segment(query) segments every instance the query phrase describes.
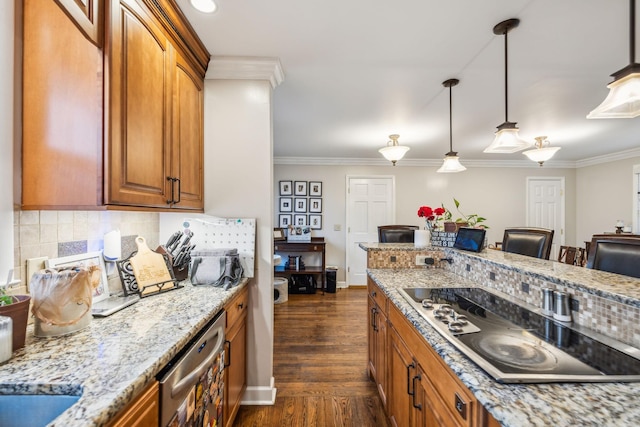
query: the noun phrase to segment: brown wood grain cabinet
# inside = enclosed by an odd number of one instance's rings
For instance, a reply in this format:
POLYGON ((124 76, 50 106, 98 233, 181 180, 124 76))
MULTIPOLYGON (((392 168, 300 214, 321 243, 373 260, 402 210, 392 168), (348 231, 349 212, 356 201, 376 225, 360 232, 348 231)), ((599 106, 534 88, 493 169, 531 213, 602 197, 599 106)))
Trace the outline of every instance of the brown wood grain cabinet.
POLYGON ((26 0, 24 19, 24 52, 22 209, 145 209, 165 210, 176 209, 202 211, 204 207, 203 158, 203 82, 209 56, 173 0, 104 0, 103 26, 104 30, 104 48, 99 48, 86 39, 61 9, 32 0, 26 0), (59 46, 53 56, 50 39, 55 39, 59 46), (48 8, 48 13, 35 10, 48 8), (72 42, 74 49, 66 48, 72 42))
POLYGON ((448 427, 493 427, 500 424, 480 405, 472 393, 459 379, 425 339, 372 280, 368 277, 368 304, 369 314, 368 341, 368 370, 371 378, 375 381, 387 415, 392 426, 401 427, 443 426, 448 427), (382 339, 379 331, 385 331, 382 339))
POLYGON ((143 392, 130 402, 127 406, 114 420, 107 424, 110 427, 157 427, 160 421, 159 418, 159 385, 157 381, 153 381, 143 392))
POLYGON ((225 306, 226 320, 225 338, 226 338, 224 380, 225 393, 223 422, 225 427, 230 427, 232 426, 246 388, 246 339, 247 323, 248 301, 249 296, 247 285, 225 306))
POLYGON ((104 0, 55 0, 56 2, 75 24, 85 37, 98 47, 101 47, 103 43, 103 12, 104 0))
POLYGON ((369 322, 368 331, 368 369, 370 377, 375 381, 383 406, 386 410, 387 404, 387 388, 388 384, 387 367, 388 346, 387 313, 388 300, 382 291, 368 278, 368 318, 369 322))

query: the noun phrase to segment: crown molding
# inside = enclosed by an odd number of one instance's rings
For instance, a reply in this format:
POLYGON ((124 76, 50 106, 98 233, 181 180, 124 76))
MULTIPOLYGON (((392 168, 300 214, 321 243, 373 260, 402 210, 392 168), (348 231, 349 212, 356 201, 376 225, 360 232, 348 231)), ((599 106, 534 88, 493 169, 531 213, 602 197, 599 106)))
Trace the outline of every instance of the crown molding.
POLYGON ((274 89, 284 81, 284 74, 279 58, 258 57, 212 56, 210 60, 205 79, 244 80, 268 80, 274 89))
POLYGON ((580 168, 599 164, 628 159, 634 157, 640 157, 640 148, 631 149, 609 154, 583 159, 576 162, 576 168, 580 168))
MULTIPOLYGON (((310 157, 273 157, 273 164, 278 165, 301 165, 334 166, 338 165, 347 166, 392 166, 390 162, 382 158, 332 158, 310 157)), ((529 160, 463 160, 461 162, 466 168, 539 168, 539 165, 529 160)), ((443 159, 402 159, 396 163, 396 167, 441 167, 443 159)), ((575 168, 575 162, 557 161, 550 160, 544 163, 544 167, 548 169, 555 168, 575 168)))

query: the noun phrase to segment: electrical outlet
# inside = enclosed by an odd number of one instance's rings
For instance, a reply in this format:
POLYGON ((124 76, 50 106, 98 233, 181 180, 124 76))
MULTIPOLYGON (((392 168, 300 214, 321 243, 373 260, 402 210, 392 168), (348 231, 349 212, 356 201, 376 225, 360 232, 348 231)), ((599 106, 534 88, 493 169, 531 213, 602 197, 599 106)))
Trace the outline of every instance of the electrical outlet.
POLYGON ((416 255, 416 257, 415 264, 418 265, 423 266, 421 265, 426 265, 425 262, 426 258, 429 258, 425 255, 416 255))
POLYGON ((341 224, 334 224, 333 228, 335 232, 336 231, 341 231, 341 224))

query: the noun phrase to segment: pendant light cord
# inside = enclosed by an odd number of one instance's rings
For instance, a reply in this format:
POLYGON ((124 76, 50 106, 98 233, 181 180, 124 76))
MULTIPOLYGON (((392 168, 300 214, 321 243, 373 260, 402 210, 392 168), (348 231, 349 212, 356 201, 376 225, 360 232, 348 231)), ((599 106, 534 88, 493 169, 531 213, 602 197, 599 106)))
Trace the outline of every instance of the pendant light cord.
POLYGON ((449 118, 450 148, 450 152, 453 152, 452 145, 452 86, 449 86, 449 118))
POLYGON ((630 44, 629 42, 630 50, 630 64, 635 64, 635 0, 630 0, 630 44))
POLYGON ((505 56, 505 66, 504 64, 505 72, 505 123, 509 122, 508 121, 508 65, 507 67, 508 59, 508 40, 507 42, 508 34, 508 30, 505 30, 504 36, 505 56))

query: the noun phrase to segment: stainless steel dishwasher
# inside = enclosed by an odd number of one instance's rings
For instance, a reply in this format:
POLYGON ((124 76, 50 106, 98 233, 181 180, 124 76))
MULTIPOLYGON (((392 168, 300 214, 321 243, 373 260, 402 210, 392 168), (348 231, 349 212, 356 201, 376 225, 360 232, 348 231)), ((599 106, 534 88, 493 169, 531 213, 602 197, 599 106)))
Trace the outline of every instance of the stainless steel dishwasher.
POLYGON ((222 426, 224 390, 223 376, 224 362, 225 323, 226 318, 222 310, 174 359, 157 376, 160 383, 160 426, 222 426))

